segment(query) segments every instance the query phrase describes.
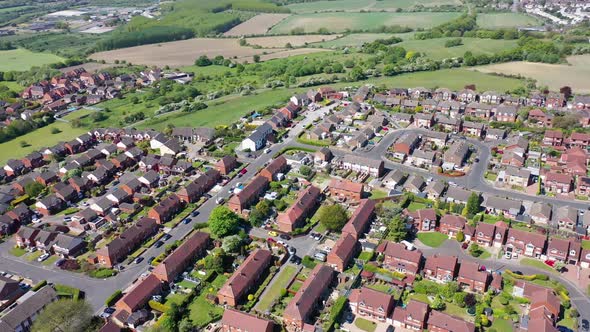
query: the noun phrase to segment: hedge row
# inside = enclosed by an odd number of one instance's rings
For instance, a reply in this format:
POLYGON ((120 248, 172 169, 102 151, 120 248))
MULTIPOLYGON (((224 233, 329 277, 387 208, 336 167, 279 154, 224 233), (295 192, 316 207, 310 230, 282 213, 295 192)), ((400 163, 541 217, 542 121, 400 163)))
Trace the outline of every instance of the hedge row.
POLYGON ((167 312, 170 308, 170 307, 158 302, 154 301, 155 300, 150 300, 148 303, 149 307, 152 309, 160 312, 163 313, 167 312))
POLYGON ((65 285, 57 284, 54 286, 59 296, 63 296, 70 297, 75 301, 79 300, 81 291, 79 289, 65 285))
POLYGON ((122 296, 122 291, 120 290, 116 290, 115 292, 108 297, 105 301, 105 305, 108 307, 109 307, 115 304, 122 296))
POLYGON ((32 287, 31 291, 36 291, 47 285, 47 280, 43 280, 39 282, 39 283, 32 287))

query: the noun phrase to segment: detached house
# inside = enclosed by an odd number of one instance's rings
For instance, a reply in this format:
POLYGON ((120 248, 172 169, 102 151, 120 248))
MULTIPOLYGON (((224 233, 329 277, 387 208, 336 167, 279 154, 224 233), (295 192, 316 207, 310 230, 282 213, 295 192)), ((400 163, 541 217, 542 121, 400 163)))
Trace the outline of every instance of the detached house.
POLYGON ((352 312, 362 317, 367 317, 384 322, 389 319, 394 307, 395 299, 391 295, 374 290, 366 287, 352 290, 349 297, 349 304, 352 312))
POLYGON ((531 257, 538 257, 543 254, 546 246, 546 236, 544 235, 533 233, 528 232, 511 228, 509 230, 505 247, 505 251, 507 252, 520 254, 531 257))
POLYGON ((393 326, 413 330, 421 331, 425 329, 428 315, 430 311, 429 304, 412 299, 408 303, 405 307, 396 307, 393 314, 392 318, 393 326))
MULTIPOLYGON (((563 262, 568 264, 568 260, 570 245, 570 241, 568 240, 552 237, 550 237, 547 246, 547 255, 548 259, 563 262)), ((577 261, 577 257, 575 260, 577 261)))
POLYGON ((430 314, 428 318, 428 331, 435 332, 475 332, 475 326, 473 323, 465 321, 459 318, 434 310, 430 314))
POLYGON ((407 216, 409 222, 416 231, 431 231, 435 230, 438 218, 437 214, 435 209, 429 208, 431 209, 420 209, 413 212, 406 209, 402 213, 407 216))
POLYGON ((442 217, 440 221, 440 232, 449 236, 450 237, 456 237, 459 232, 463 232, 467 223, 466 219, 460 216, 448 214, 442 217))
POLYGON ((548 192, 557 193, 568 193, 572 191, 573 187, 573 179, 572 175, 568 174, 564 174, 552 172, 550 172, 545 175, 544 187, 548 192))
POLYGON ((490 274, 486 271, 482 269, 478 263, 463 261, 460 267, 457 282, 458 280, 459 285, 468 289, 471 291, 475 291, 481 293, 486 292, 491 278, 490 274))
POLYGON ((454 280, 456 276, 457 272, 457 257, 453 256, 443 256, 435 254, 435 255, 427 258, 426 263, 424 269, 424 274, 425 278, 435 281, 440 282, 448 282, 454 280))
POLYGON ((383 255, 383 267, 387 268, 387 269, 408 275, 417 275, 422 265, 423 255, 420 250, 409 250, 402 244, 389 241, 383 241, 377 248, 377 252, 383 255))

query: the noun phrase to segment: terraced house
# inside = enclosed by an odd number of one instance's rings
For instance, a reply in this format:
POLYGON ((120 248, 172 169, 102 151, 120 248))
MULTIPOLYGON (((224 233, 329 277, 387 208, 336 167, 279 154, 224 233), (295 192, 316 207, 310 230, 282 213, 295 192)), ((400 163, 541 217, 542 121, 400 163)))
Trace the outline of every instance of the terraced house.
POLYGON ((272 259, 272 253, 267 250, 257 249, 249 255, 246 259, 238 268, 234 273, 221 288, 218 293, 218 301, 222 304, 234 307, 254 288, 256 284, 265 273, 266 269, 270 266, 272 259))

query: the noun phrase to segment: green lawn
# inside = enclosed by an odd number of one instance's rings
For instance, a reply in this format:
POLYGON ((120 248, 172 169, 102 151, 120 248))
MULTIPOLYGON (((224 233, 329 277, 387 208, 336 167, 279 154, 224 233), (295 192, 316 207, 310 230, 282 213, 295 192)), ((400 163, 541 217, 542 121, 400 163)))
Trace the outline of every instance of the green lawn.
POLYGON ((386 192, 382 190, 375 190, 371 191, 371 194, 369 198, 374 199, 382 198, 387 197, 387 192, 386 192))
POLYGON ((497 318, 491 323, 493 324, 489 328, 493 328, 497 331, 503 331, 501 332, 508 331, 513 331, 513 326, 511 322, 507 320, 497 318))
POLYGON ((529 15, 521 13, 482 13, 477 15, 477 25, 482 28, 487 29, 512 28, 524 26, 536 26, 541 24, 541 20, 529 15))
POLYGON ((46 266, 50 266, 57 261, 59 257, 56 255, 52 255, 46 260, 42 263, 42 264, 46 266))
POLYGON ((359 260, 362 260, 366 262, 370 260, 373 256, 374 253, 366 251, 363 251, 358 257, 359 260))
POLYGON ((9 88, 12 91, 16 92, 20 94, 24 89, 24 87, 18 83, 17 82, 9 81, 0 81, 0 86, 5 86, 9 88))
POLYGON ((270 289, 259 300, 256 307, 259 311, 263 312, 267 310, 270 306, 273 301, 280 295, 281 290, 286 288, 287 284, 292 278, 295 274, 297 269, 293 266, 289 265, 284 267, 282 271, 276 276, 274 281, 270 289))
POLYGON ((412 51, 424 53, 430 58, 438 60, 455 57, 462 57, 468 50, 474 54, 483 54, 490 55, 517 47, 517 40, 501 40, 470 38, 462 38, 463 45, 448 48, 444 46, 447 41, 455 38, 435 38, 437 39, 417 40, 408 40, 395 45, 398 46, 403 47, 408 51, 412 51))
POLYGON ((228 278, 222 275, 218 275, 211 283, 212 284, 201 290, 201 294, 195 298, 188 308, 190 311, 189 316, 195 326, 202 327, 214 320, 215 316, 221 316, 224 311, 222 307, 214 305, 206 299, 206 294, 216 294, 220 287, 224 284, 227 279, 228 278))
POLYGON ((590 240, 582 240, 582 248, 585 249, 590 249, 590 240))
POLYGON ((0 71, 24 71, 29 69, 34 66, 39 66, 61 62, 65 59, 55 55, 47 53, 35 53, 25 49, 17 49, 13 50, 0 51, 0 71))
POLYGON ((38 250, 34 252, 26 255, 25 257, 27 261, 32 262, 32 261, 36 261, 38 257, 40 257, 43 253, 42 251, 38 250))
POLYGON ((421 209, 425 209, 426 208, 426 204, 417 202, 411 202, 407 208, 409 211, 413 212, 421 209))
POLYGON ((556 270, 551 267, 547 265, 543 262, 539 260, 530 258, 524 258, 520 260, 520 264, 535 267, 549 272, 556 273, 557 273, 556 270))
POLYGON ((360 317, 359 317, 354 321, 354 325, 358 328, 364 331, 371 332, 375 331, 377 326, 376 323, 373 322, 360 317))
POLYGON ((288 33, 297 28, 302 29, 306 32, 317 32, 321 29, 326 29, 331 32, 343 32, 347 30, 366 31, 374 29, 382 26, 394 26, 392 25, 406 26, 412 28, 431 28, 451 20, 458 17, 461 14, 457 12, 422 12, 400 13, 373 12, 368 13, 334 12, 330 13, 312 13, 296 15, 291 15, 270 29, 270 34, 283 34, 288 33))
POLYGON ((444 234, 436 232, 422 232, 417 234, 418 239, 425 245, 429 246, 430 247, 439 247, 449 238, 444 234))
POLYGON ((577 320, 576 318, 572 318, 569 316, 571 309, 570 307, 570 309, 566 309, 564 315, 565 318, 557 322, 556 325, 560 326, 564 326, 570 329, 575 331, 578 327, 577 324, 577 320))
POLYGON ((70 124, 57 121, 55 123, 36 130, 7 142, 0 144, 0 164, 4 164, 9 158, 18 158, 23 157, 29 153, 44 147, 49 147, 61 141, 69 141, 81 134, 87 132, 87 129, 79 128, 72 128, 70 124), (51 128, 57 128, 62 132, 55 134, 51 134, 51 128), (21 141, 24 141, 30 145, 23 148, 20 144, 21 141))
POLYGON ((164 116, 144 122, 137 127, 142 128, 153 128, 157 130, 165 128, 167 124, 172 124, 179 127, 189 124, 194 127, 203 126, 213 127, 222 124, 229 124, 237 120, 242 116, 247 113, 254 110, 260 110, 268 106, 285 103, 295 92, 302 90, 282 89, 263 92, 257 95, 245 96, 228 96, 208 103, 209 107, 205 109, 192 113, 181 113, 164 116))
POLYGON ((10 254, 17 257, 20 257, 27 253, 25 249, 17 247, 13 247, 10 251, 10 254))
POLYGON ((177 293, 175 294, 171 294, 166 297, 165 305, 169 306, 173 303, 180 304, 186 297, 186 295, 177 293))
POLYGON ((477 258, 481 259, 487 259, 491 258, 491 253, 488 251, 482 248, 484 250, 482 254, 477 258))

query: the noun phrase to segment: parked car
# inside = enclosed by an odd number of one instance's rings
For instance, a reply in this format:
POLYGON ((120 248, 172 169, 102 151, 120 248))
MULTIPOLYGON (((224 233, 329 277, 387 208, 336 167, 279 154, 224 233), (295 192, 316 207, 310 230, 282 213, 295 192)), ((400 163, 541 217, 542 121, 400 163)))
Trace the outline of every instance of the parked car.
POLYGON ((55 266, 59 267, 59 266, 63 265, 63 264, 66 260, 63 258, 58 259, 55 263, 55 266))
POLYGON ((505 255, 506 260, 507 259, 511 259, 511 252, 506 252, 505 255))
POLYGON ((589 331, 590 329, 590 323, 587 319, 583 319, 581 320, 580 329, 583 331, 589 331))
POLYGON ((282 239, 286 240, 290 240, 292 238, 288 235, 286 234, 281 234, 279 237, 282 239))
POLYGON ((200 212, 195 210, 195 212, 194 210, 191 214, 192 217, 194 217, 198 216, 200 212))
POLYGON ((65 222, 69 222, 73 219, 71 217, 67 216, 63 218, 63 221, 65 222))
POLYGON ((50 254, 49 253, 45 253, 43 254, 39 257, 38 257, 37 261, 39 262, 43 262, 44 261, 50 257, 50 254))
POLYGON ((295 248, 291 246, 292 247, 288 247, 288 251, 290 255, 294 255, 296 252, 296 248, 295 248))
POLYGON ((216 203, 219 205, 223 204, 225 200, 223 197, 220 197, 216 199, 216 203))
POLYGON ((137 264, 141 263, 144 259, 143 257, 137 257, 134 261, 135 264, 137 264))
POLYGON ((166 234, 162 237, 163 241, 166 241, 170 239, 171 237, 171 235, 170 234, 166 234))
POLYGON ((165 243, 163 242, 159 240, 160 241, 156 241, 155 243, 155 247, 158 248, 160 247, 165 243))
POLYGON ((274 237, 278 236, 278 233, 274 231, 269 231, 268 233, 269 235, 274 237))
POLYGON ((186 218, 183 220, 183 224, 188 224, 192 221, 191 218, 186 218))

